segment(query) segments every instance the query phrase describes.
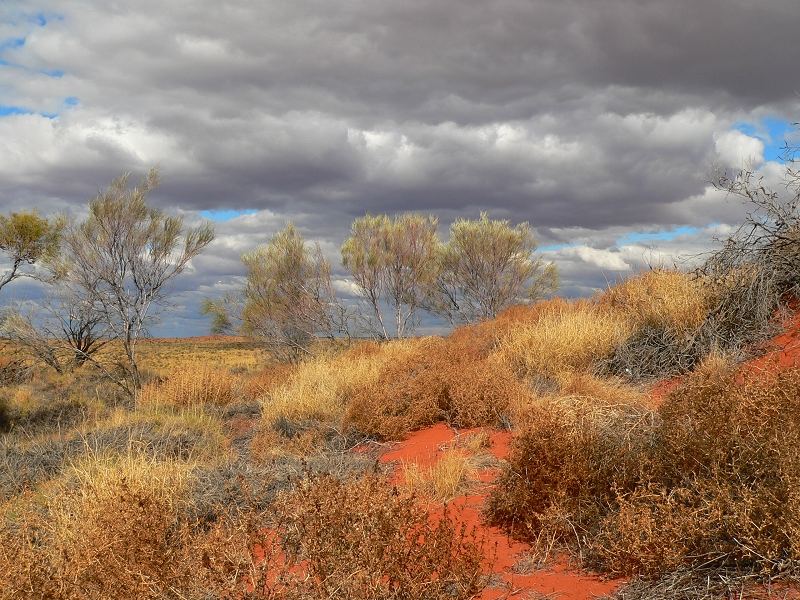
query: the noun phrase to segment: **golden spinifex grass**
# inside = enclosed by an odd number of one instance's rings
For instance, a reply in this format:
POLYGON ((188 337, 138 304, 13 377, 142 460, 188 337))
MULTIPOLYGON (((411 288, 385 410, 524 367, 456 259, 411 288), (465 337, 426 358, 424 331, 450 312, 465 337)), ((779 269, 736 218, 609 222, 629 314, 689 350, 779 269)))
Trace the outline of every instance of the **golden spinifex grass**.
POLYGON ((600 306, 611 308, 619 312, 636 327, 648 326, 668 328, 677 333, 687 333, 700 327, 706 318, 712 302, 709 289, 698 277, 676 270, 656 269, 626 280, 606 290, 598 299, 600 306))
POLYGON ((536 319, 510 328, 499 344, 492 357, 497 363, 505 365, 521 377, 533 377, 537 376, 552 377, 564 372, 589 371, 601 359, 610 355, 616 346, 625 340, 632 332, 631 323, 616 311, 606 310, 589 301, 580 301, 572 303, 552 303, 551 307, 542 307, 536 319))
POLYGON ((449 448, 434 463, 428 466, 421 466, 413 462, 406 462, 401 465, 404 486, 415 493, 445 502, 451 500, 465 491, 475 481, 477 468, 473 459, 463 450, 459 448, 449 448))
POLYGON ((339 354, 326 354, 298 365, 286 375, 285 382, 261 397, 262 413, 262 423, 265 428, 271 427, 280 419, 296 422, 314 420, 339 425, 352 396, 356 391, 368 387, 380 376, 386 364, 402 360, 405 355, 413 352, 418 340, 406 340, 383 345, 360 344, 339 354))
POLYGON ((226 370, 199 363, 194 363, 172 373, 162 382, 147 383, 137 395, 137 401, 143 405, 171 404, 176 406, 225 405, 230 403, 240 396, 241 380, 226 370))

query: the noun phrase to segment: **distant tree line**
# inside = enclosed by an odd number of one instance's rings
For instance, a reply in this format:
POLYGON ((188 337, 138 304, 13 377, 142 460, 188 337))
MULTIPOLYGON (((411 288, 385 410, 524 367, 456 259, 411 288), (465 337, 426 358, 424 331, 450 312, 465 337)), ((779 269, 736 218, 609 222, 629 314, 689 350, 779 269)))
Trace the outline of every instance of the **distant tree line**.
MULTIPOLYGON (((309 353, 318 339, 347 340, 356 335, 385 339, 406 337, 415 333, 425 312, 457 325, 491 318, 509 305, 534 301, 557 288, 556 268, 535 255, 536 243, 530 225, 490 219, 485 213, 475 220, 459 219, 451 225, 447 243, 439 239, 437 219, 429 214, 367 215, 355 220, 341 250, 342 265, 351 280, 347 299, 335 287, 331 265, 318 244, 309 244, 291 223, 265 244, 242 256, 247 275, 243 290, 220 300, 205 299, 201 311, 212 318, 213 333, 241 333, 261 339, 270 350, 286 359, 296 360, 309 353)), ((155 169, 137 184, 124 174, 89 202, 89 217, 77 223, 24 211, 0 217, 0 248, 9 266, 0 276, 0 288, 21 277, 35 278, 47 284, 48 292, 36 315, 6 308, 0 319, 0 336, 59 372, 91 363, 131 395, 143 385, 137 346, 160 309, 166 306, 165 286, 215 239, 211 224, 188 228, 181 219, 149 206, 146 199, 159 183, 155 169), (113 340, 119 344, 100 361, 97 353, 113 340)))
POLYGON ((438 238, 438 221, 434 216, 413 213, 396 215, 368 215, 355 220, 341 250, 342 264, 348 275, 355 301, 345 302, 332 283, 332 268, 317 244, 308 244, 291 224, 271 238, 268 243, 242 257, 248 276, 242 293, 214 301, 206 300, 202 311, 212 318, 212 333, 239 331, 263 339, 272 351, 292 361, 310 353, 315 341, 323 337, 333 340, 358 335, 382 340, 407 337, 417 331, 424 313, 445 319, 451 324, 470 323, 491 318, 510 305, 535 301, 558 288, 556 268, 535 255, 536 241, 527 222, 513 226, 506 220, 492 220, 484 213, 476 220, 457 219, 451 226, 447 243, 438 238))

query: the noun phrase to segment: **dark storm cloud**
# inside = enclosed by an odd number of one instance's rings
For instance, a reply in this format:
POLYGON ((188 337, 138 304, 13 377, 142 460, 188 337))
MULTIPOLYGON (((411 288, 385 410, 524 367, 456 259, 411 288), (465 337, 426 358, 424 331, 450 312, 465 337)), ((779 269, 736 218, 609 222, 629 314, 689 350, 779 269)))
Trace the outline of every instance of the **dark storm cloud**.
MULTIPOLYGON (((561 265, 566 293, 583 294, 602 284, 607 272, 629 273, 642 265, 648 248, 617 243, 625 231, 698 226, 697 238, 658 243, 670 255, 706 244, 706 225, 730 222, 738 213, 705 183, 713 163, 736 167, 753 157, 761 165, 764 142, 736 130, 737 124, 769 116, 796 120, 800 104, 792 74, 800 58, 800 47, 792 43, 800 24, 797 0, 459 0, 391 2, 387 0, 262 2, 45 0, 3 3, 0 30, 0 52, 0 104, 30 113, 0 117, 0 195, 3 211, 31 207, 81 216, 86 201, 121 171, 140 172, 159 164, 164 182, 152 201, 195 220, 197 210, 254 209, 260 211, 218 225, 218 240, 176 287, 181 307, 174 322, 192 323, 199 298, 229 289, 243 273, 238 257, 292 220, 333 259, 352 219, 365 212, 435 211, 444 223, 488 209, 495 216, 534 223, 544 245, 570 245, 549 253, 561 265)), ((775 165, 763 167, 774 177, 775 165)))

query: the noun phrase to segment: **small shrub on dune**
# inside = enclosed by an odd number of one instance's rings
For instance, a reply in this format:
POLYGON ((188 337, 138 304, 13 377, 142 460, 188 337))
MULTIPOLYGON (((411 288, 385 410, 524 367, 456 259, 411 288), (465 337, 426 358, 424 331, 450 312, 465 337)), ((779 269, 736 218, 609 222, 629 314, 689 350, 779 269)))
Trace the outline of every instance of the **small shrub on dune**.
POLYGON ((576 396, 541 398, 528 408, 523 427, 514 438, 508 461, 489 500, 487 512, 490 521, 533 543, 535 552, 546 557, 554 547, 558 549, 570 548, 580 553, 584 550, 586 540, 596 533, 604 516, 615 506, 617 495, 623 491, 634 489, 639 480, 653 425, 653 413, 643 405, 605 404, 602 400, 576 396))
POLYGON ((443 421, 457 427, 471 427, 485 425, 499 426, 506 423, 510 406, 520 403, 529 396, 529 391, 505 365, 490 361, 491 344, 487 343, 481 332, 471 327, 458 330, 453 338, 425 338, 414 341, 411 351, 384 365, 377 377, 367 385, 354 390, 346 416, 346 423, 367 434, 386 439, 396 439, 413 430, 443 421))
POLYGON ((434 518, 414 496, 401 493, 379 478, 368 477, 348 482, 325 477, 305 483, 284 497, 276 506, 276 526, 290 565, 299 565, 299 572, 285 577, 285 599, 312 599, 390 598, 398 600, 438 600, 442 598, 465 599, 472 598, 483 589, 486 581, 480 570, 485 557, 482 542, 466 527, 457 525, 448 514, 434 518))
POLYGON ((445 342, 439 338, 423 338, 414 341, 412 351, 394 361, 383 363, 378 376, 366 384, 354 389, 345 419, 346 425, 353 426, 367 434, 389 439, 396 439, 408 432, 444 420, 448 407, 447 389, 443 376, 431 357, 442 349, 445 342))
POLYGON ((210 405, 223 406, 230 403, 236 399, 239 393, 240 379, 228 371, 199 364, 173 373, 167 377, 165 381, 149 383, 140 391, 137 399, 140 404, 147 405, 169 404, 186 407, 204 405, 210 405))
POLYGON ((627 574, 640 573, 654 577, 680 565, 688 567, 727 568, 747 572, 777 574, 797 566, 800 554, 800 373, 797 369, 774 374, 741 374, 715 366, 702 369, 671 395, 660 409, 662 424, 658 429, 648 488, 621 498, 619 511, 609 516, 597 544, 597 554, 608 569, 627 574))

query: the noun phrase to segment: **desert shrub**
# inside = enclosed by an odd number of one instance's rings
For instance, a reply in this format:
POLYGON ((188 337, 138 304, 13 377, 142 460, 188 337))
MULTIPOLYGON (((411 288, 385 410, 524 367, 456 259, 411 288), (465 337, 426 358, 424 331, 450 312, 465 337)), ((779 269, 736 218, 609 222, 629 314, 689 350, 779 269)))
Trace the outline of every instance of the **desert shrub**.
POLYGON ((639 493, 622 499, 619 513, 609 517, 598 553, 609 567, 619 572, 643 572, 648 575, 660 574, 678 565, 733 568, 737 570, 779 573, 800 559, 800 487, 800 423, 798 407, 800 400, 800 370, 768 374, 737 373, 717 367, 704 369, 671 395, 660 409, 662 424, 658 430, 655 456, 651 472, 653 493, 639 493), (672 544, 670 561, 657 559, 672 544), (681 539, 681 546, 674 546, 674 539, 681 539))
POLYGON ((445 420, 455 427, 472 427, 486 425, 500 426, 507 422, 511 406, 522 403, 530 396, 529 390, 506 365, 490 358, 494 344, 482 326, 469 326, 458 329, 449 338, 424 338, 415 341, 410 351, 384 363, 378 377, 354 390, 346 415, 346 423, 367 434, 395 440, 412 430, 445 420))
POLYGON ((498 362, 507 366, 522 377, 555 376, 564 372, 586 371, 592 369, 594 365, 611 354, 616 346, 628 337, 631 330, 629 322, 616 311, 607 310, 592 303, 584 302, 553 304, 551 308, 542 307, 536 320, 512 327, 500 342, 494 356, 498 362))
POLYGON ((640 479, 654 424, 654 415, 645 405, 609 403, 586 396, 562 396, 542 399, 528 408, 523 427, 514 438, 508 461, 488 502, 487 511, 489 521, 534 544, 534 551, 546 557, 553 548, 570 548, 581 553, 586 543, 597 531, 605 515, 614 508, 618 494, 634 489, 640 479))
POLYGON ((230 403, 239 397, 240 379, 227 371, 199 364, 172 373, 163 381, 155 381, 147 384, 138 392, 137 400, 140 404, 147 405, 169 404, 186 407, 201 405, 205 404, 223 406, 230 403))
POLYGON ((0 386, 6 386, 22 384, 29 382, 33 374, 33 370, 23 359, 12 356, 0 356, 0 386))
POLYGON ((485 555, 482 543, 466 526, 458 526, 448 514, 434 518, 414 496, 400 493, 380 478, 368 477, 349 482, 323 477, 306 483, 282 498, 276 506, 276 524, 289 564, 300 566, 300 573, 286 577, 286 598, 309 599, 372 599, 415 600, 474 597, 486 584, 480 568, 485 555))

